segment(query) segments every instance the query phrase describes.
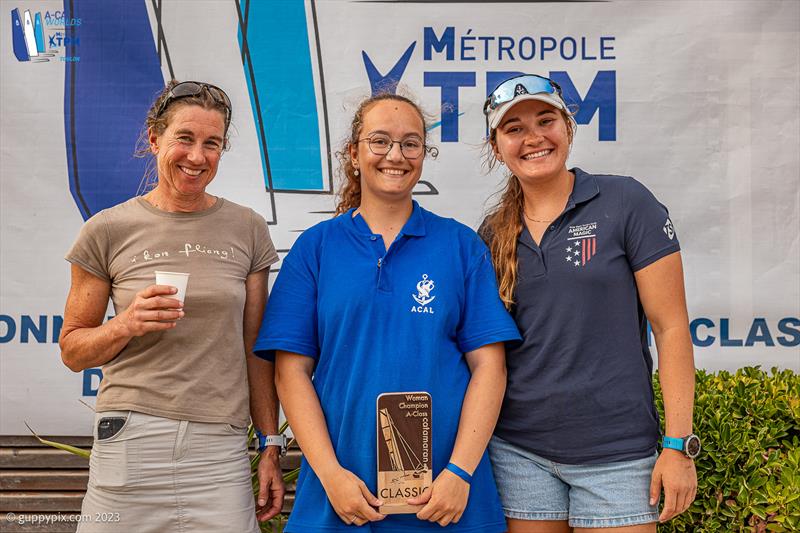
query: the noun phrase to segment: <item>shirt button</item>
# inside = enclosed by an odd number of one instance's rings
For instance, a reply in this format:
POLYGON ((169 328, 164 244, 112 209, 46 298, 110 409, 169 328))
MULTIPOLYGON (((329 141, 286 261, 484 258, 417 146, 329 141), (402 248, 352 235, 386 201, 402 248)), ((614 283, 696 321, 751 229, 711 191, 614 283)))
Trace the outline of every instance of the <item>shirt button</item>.
POLYGON ((552 231, 556 230, 555 229, 555 226, 553 225, 551 226, 550 226, 549 230, 552 231))
POLYGON ((370 240, 372 241, 376 241, 377 237, 373 235, 371 237, 370 235, 370 240))

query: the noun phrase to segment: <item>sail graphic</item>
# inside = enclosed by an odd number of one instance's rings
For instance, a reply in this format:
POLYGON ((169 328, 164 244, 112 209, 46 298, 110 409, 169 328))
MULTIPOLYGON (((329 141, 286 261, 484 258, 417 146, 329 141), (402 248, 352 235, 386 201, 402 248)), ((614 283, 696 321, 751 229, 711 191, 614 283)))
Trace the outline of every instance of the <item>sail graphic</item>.
POLYGON ((399 431, 388 409, 381 409, 379 412, 381 428, 388 451, 393 470, 404 473, 402 477, 410 475, 417 477, 427 470, 427 466, 423 463, 403 436, 399 431), (406 459, 411 467, 407 468, 402 456, 405 455, 406 459))
POLYGON ((29 61, 30 57, 28 53, 27 45, 25 39, 24 28, 19 9, 16 8, 11 11, 12 25, 12 41, 14 54, 18 61, 29 61))
POLYGON ((30 11, 29 9, 24 12, 24 32, 25 42, 28 54, 31 57, 35 57, 38 55, 36 43, 36 40, 33 22, 30 11))
POLYGON ((45 44, 43 32, 42 19, 41 12, 37 12, 35 16, 34 23, 34 30, 36 46, 38 54, 43 54, 45 51, 45 44))

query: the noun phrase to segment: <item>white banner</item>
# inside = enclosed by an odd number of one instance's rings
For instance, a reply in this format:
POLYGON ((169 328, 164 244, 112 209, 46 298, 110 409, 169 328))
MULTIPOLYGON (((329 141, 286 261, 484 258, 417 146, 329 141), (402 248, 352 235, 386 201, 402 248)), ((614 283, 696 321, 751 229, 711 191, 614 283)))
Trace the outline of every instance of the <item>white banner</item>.
POLYGON ((226 89, 233 103, 232 149, 225 154, 210 192, 253 207, 267 218, 275 244, 284 256, 301 230, 332 215, 337 177, 337 156, 357 103, 374 91, 394 90, 417 99, 431 116, 431 140, 441 150, 437 160, 428 160, 415 197, 426 208, 477 227, 503 176, 485 173, 480 159, 485 127, 481 107, 488 91, 512 72, 530 72, 551 76, 563 86, 567 100, 578 105, 578 131, 569 163, 590 172, 631 175, 644 182, 669 209, 681 241, 696 366, 712 370, 754 365, 800 368, 800 2, 771 0, 756 2, 705 1, 513 2, 256 2, 251 0, 3 1, 0 47, 0 394, 0 434, 25 434, 24 420, 42 434, 89 434, 91 412, 77 400, 93 403, 101 375, 98 368, 74 374, 61 364, 57 342, 69 281, 69 265, 62 259, 86 218, 141 191, 143 161, 131 157, 144 115, 156 91, 170 78, 208 81, 226 89))

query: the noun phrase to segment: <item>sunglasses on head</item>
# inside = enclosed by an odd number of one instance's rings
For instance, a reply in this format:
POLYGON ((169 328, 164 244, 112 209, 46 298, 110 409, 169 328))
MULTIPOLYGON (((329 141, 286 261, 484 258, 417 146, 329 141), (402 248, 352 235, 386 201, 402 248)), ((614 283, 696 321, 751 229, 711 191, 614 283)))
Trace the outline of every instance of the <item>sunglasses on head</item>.
POLYGON ((226 93, 220 88, 210 84, 192 81, 185 81, 177 84, 171 89, 159 108, 156 117, 160 116, 168 106, 168 105, 176 100, 183 98, 197 96, 201 94, 203 90, 207 91, 214 101, 224 106, 226 111, 225 124, 225 133, 230 123, 232 109, 230 100, 226 93))
POLYGON ((511 78, 503 82, 494 89, 487 99, 484 106, 484 114, 488 115, 493 110, 505 103, 512 101, 518 96, 524 94, 537 94, 542 93, 555 94, 562 99, 562 91, 559 85, 548 78, 531 74, 527 74, 511 78))

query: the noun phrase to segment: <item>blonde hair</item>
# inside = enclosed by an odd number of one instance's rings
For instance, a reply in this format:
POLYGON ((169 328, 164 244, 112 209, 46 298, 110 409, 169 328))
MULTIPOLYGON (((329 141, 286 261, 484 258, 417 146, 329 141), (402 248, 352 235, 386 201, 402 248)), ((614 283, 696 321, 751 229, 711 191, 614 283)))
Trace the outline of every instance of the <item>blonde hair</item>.
MULTIPOLYGON (((518 275, 517 246, 518 239, 522 232, 525 200, 524 193, 518 178, 514 174, 509 172, 505 185, 500 192, 500 199, 488 212, 481 232, 488 241, 495 270, 500 298, 508 310, 515 304, 514 296, 518 275)), ((493 129, 485 144, 484 164, 490 171, 497 165, 497 159, 495 154, 496 138, 496 129, 493 129)), ((571 112, 559 110, 566 125, 570 148, 576 131, 576 125, 571 112)))
POLYGON ((363 100, 358 106, 351 123, 350 135, 336 155, 340 163, 340 179, 342 183, 337 195, 338 199, 335 214, 339 215, 354 207, 358 207, 361 202, 361 185, 360 178, 357 174, 350 155, 350 148, 357 145, 363 124, 364 118, 369 109, 379 102, 384 101, 397 101, 409 104, 419 116, 423 127, 424 142, 426 146, 424 155, 430 154, 434 159, 438 154, 438 148, 427 146, 427 122, 426 117, 419 105, 407 97, 391 93, 379 93, 363 100))

